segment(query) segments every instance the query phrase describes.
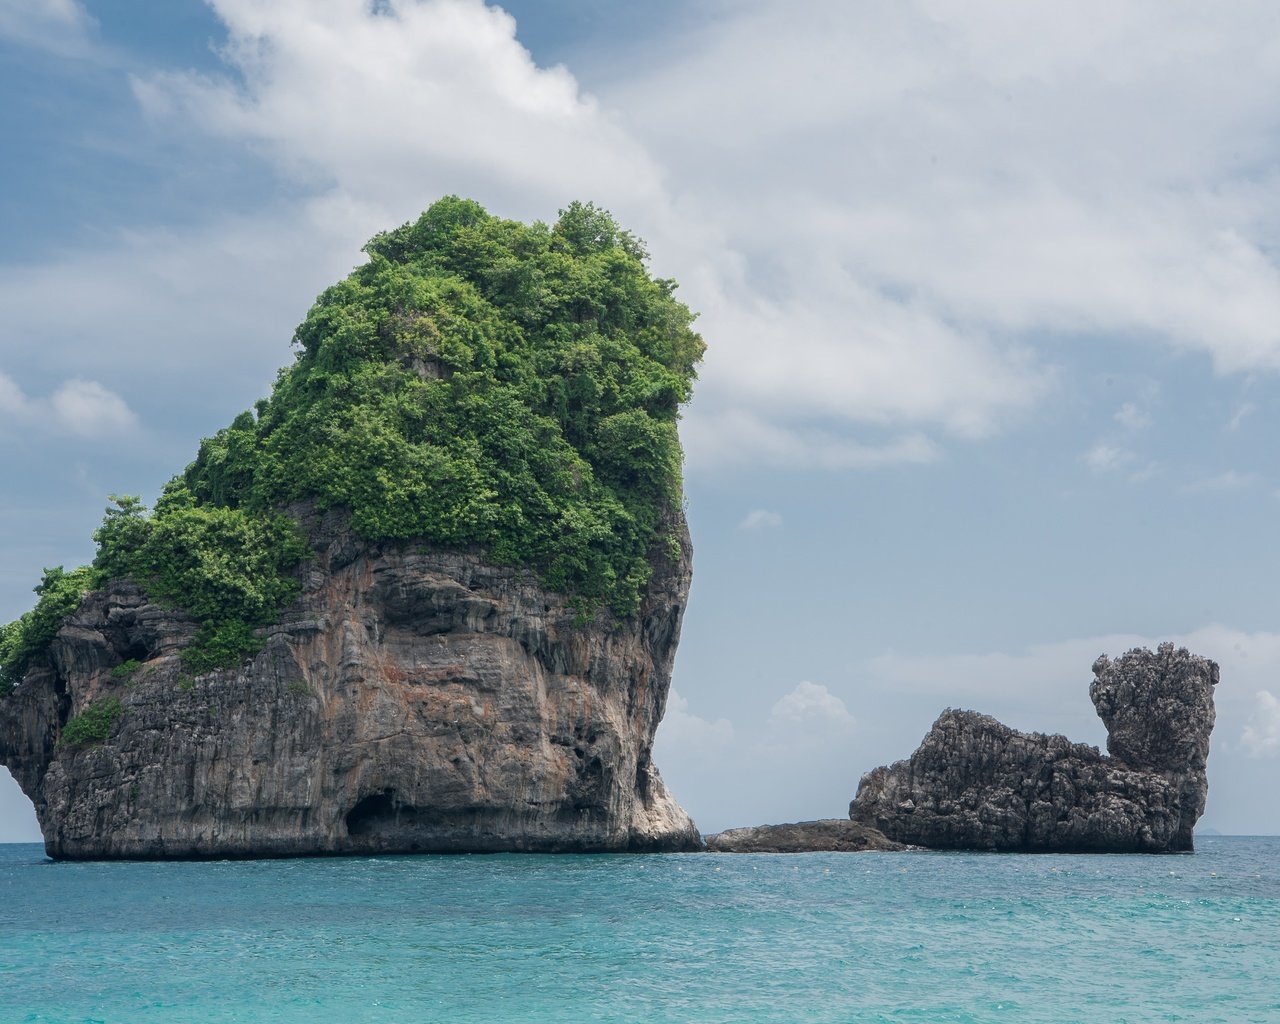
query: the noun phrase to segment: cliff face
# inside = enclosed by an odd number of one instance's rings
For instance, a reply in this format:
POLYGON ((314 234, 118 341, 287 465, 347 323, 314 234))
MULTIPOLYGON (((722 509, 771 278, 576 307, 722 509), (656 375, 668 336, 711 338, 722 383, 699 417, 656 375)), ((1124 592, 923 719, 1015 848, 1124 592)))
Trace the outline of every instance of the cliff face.
POLYGON ((139 587, 120 580, 88 596, 52 642, 51 667, 32 670, 0 707, 0 757, 35 803, 50 855, 59 858, 239 857, 378 852, 680 850, 700 846, 695 825, 669 794, 650 758, 653 734, 662 716, 691 575, 690 544, 682 521, 680 559, 657 562, 638 616, 618 622, 606 614, 583 626, 563 596, 543 590, 526 571, 489 565, 473 554, 377 547, 322 521, 310 523, 316 555, 304 565, 303 595, 268 632, 265 648, 239 668, 185 678, 179 656, 198 628, 186 615, 151 602, 139 587), (111 697, 124 708, 104 742, 75 748, 58 741, 71 717, 111 697), (122 678, 111 670, 132 659, 143 665, 122 678))
POLYGON ((876 827, 896 841, 935 848, 1099 852, 1155 852, 1192 850, 1194 826, 1204 809, 1207 792, 1206 762, 1215 715, 1212 692, 1218 681, 1218 665, 1165 643, 1155 652, 1138 648, 1113 661, 1104 656, 1094 663, 1090 697, 1108 730, 1108 755, 1060 736, 1018 732, 987 716, 967 711, 945 710, 911 758, 864 774, 850 809, 850 818, 876 827))

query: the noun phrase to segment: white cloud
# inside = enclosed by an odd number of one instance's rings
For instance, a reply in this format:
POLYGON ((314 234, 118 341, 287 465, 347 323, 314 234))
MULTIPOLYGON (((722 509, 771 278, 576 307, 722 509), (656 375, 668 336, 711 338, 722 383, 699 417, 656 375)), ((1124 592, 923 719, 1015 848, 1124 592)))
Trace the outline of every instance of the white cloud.
POLYGON ((1257 406, 1253 403, 1249 401, 1243 401, 1234 412, 1228 423, 1228 429, 1232 431, 1237 431, 1245 419, 1250 415, 1257 411, 1257 406))
POLYGON ((103 433, 129 430, 136 426, 136 418, 123 399, 95 381, 73 379, 63 383, 48 400, 56 420, 64 429, 79 436, 92 437, 103 433))
MULTIPOLYGON (((830 293, 805 281, 835 267, 895 307, 947 325, 959 338, 990 337, 1002 357, 1001 337, 1037 333, 1139 337, 1209 354, 1220 372, 1280 367, 1280 279, 1270 245, 1276 219, 1267 170, 1278 112, 1260 99, 1280 87, 1280 68, 1267 33, 1256 31, 1271 15, 1262 1, 1233 5, 1229 12, 1139 0, 1129 3, 941 4, 923 0, 887 6, 758 3, 741 3, 649 73, 605 92, 666 162, 691 208, 719 223, 762 289, 782 288, 802 307, 830 293)), ((834 302, 816 306, 829 328, 842 323, 834 302)), ((857 332, 877 327, 861 310, 845 320, 857 332)), ((898 333, 908 349, 917 338, 898 333)))
POLYGON ((1194 481, 1181 488, 1184 493, 1214 493, 1239 491, 1255 486, 1261 479, 1258 473, 1254 472, 1241 473, 1235 470, 1228 470, 1219 474, 1194 481))
POLYGON ((1109 473, 1123 468, 1133 462, 1136 457, 1134 453, 1120 446, 1100 441, 1081 457, 1090 469, 1098 473, 1109 473))
POLYGON ((940 454, 937 445, 923 434, 912 433, 893 438, 881 445, 867 444, 827 428, 778 423, 746 410, 733 410, 708 414, 696 407, 686 417, 680 429, 688 463, 699 468, 764 464, 789 468, 818 468, 832 470, 872 469, 902 463, 922 464, 934 461, 940 454))
POLYGON ((0 0, 0 38, 64 55, 72 55, 83 51, 87 41, 87 33, 94 21, 76 0, 0 0))
POLYGON ((1250 757, 1273 757, 1280 752, 1280 700, 1267 690, 1260 690, 1255 694, 1256 703, 1253 713, 1243 728, 1240 739, 1240 745, 1250 757))
POLYGON ((844 815, 857 780, 857 765, 850 764, 849 733, 854 721, 838 701, 834 709, 817 700, 814 707, 795 707, 795 717, 759 716, 748 693, 736 704, 735 725, 724 718, 710 720, 690 714, 687 701, 673 688, 666 715, 655 736, 653 756, 668 783, 704 831, 717 831, 726 827, 844 815), (824 717, 823 712, 837 712, 834 717, 824 717))
POLYGON ((775 528, 780 528, 784 522, 782 516, 777 512, 761 509, 756 509, 749 512, 738 525, 739 530, 750 531, 775 528))
MULTIPOLYGON (((1154 646, 1154 642, 1137 635, 1116 634, 1033 645, 1018 650, 930 655, 887 653, 869 659, 857 672, 866 686, 916 708, 915 727, 922 730, 946 707, 965 708, 991 714, 1015 728, 1062 733, 1075 741, 1103 745, 1106 734, 1087 697, 1093 661, 1103 652, 1115 656, 1138 646, 1154 646)), ((892 756, 908 757, 920 734, 892 756)))
POLYGON ((789 725, 807 727, 846 729, 853 727, 855 721, 844 702, 828 690, 826 686, 803 680, 791 691, 779 699, 770 710, 770 725, 789 725))
POLYGON ((0 427, 6 422, 25 428, 65 434, 86 438, 103 438, 131 431, 137 427, 137 418, 122 398, 96 381, 74 378, 63 382, 48 399, 29 398, 9 376, 0 371, 0 427))
POLYGON ((934 695, 969 706, 984 699, 1018 697, 1034 691, 1037 701, 1051 704, 1063 700, 1072 701, 1087 689, 1090 666, 1100 653, 1118 654, 1145 643, 1143 636, 1118 634, 1030 646, 1020 651, 924 656, 887 653, 872 658, 866 665, 865 674, 883 688, 899 692, 934 695))
POLYGON ((69 365, 89 379, 127 374, 130 381, 149 389, 155 402, 172 401, 187 406, 205 399, 218 405, 220 418, 229 417, 227 393, 239 395, 245 404, 265 393, 277 368, 290 360, 289 339, 317 293, 361 261, 359 246, 370 234, 368 209, 334 199, 251 218, 226 218, 202 231, 178 232, 155 229, 122 234, 111 247, 81 250, 49 264, 10 268, 0 278, 0 353, 11 372, 51 377, 69 365), (76 294, 77 302, 65 302, 66 294, 76 294))
POLYGON ((25 395, 16 383, 8 376, 0 371, 0 415, 13 419, 27 415, 28 401, 25 395))
POLYGON ((1151 479, 1162 473, 1165 469, 1164 465, 1156 461, 1152 461, 1129 474, 1128 480, 1132 483, 1140 483, 1151 479))
POLYGON ((700 403, 716 409, 745 408, 778 424, 794 417, 848 426, 931 425, 968 439, 985 436, 1028 409, 1051 388, 1052 375, 1019 346, 998 346, 979 328, 960 329, 929 304, 900 301, 844 267, 840 251, 808 252, 809 247, 831 248, 825 239, 788 238, 791 228, 778 224, 781 243, 793 252, 773 254, 767 285, 751 279, 727 253, 708 252, 701 258, 715 265, 695 270, 691 278, 707 277, 698 292, 702 328, 712 342, 701 378, 700 403))
POLYGON ((859 671, 865 681, 884 693, 929 696, 938 702, 931 715, 946 706, 968 707, 1001 717, 1020 728, 1064 732, 1074 740, 1100 743, 1106 734, 1094 714, 1087 695, 1093 661, 1102 653, 1115 657, 1135 647, 1155 648, 1166 640, 1219 663, 1222 678, 1216 694, 1219 737, 1240 736, 1252 714, 1255 745, 1268 735, 1264 701, 1249 707, 1244 694, 1268 688, 1280 674, 1280 633, 1245 631, 1215 624, 1168 636, 1116 633, 1032 645, 1013 651, 932 655, 903 655, 890 652, 869 659, 859 671))
POLYGON ((678 750, 682 755, 709 753, 725 746, 733 741, 735 732, 731 720, 722 717, 712 720, 702 718, 689 712, 689 702, 672 687, 669 693, 665 715, 658 729, 655 744, 667 749, 678 750))
POLYGON ((268 5, 250 0, 210 0, 231 35, 224 56, 239 74, 236 80, 173 72, 134 80, 138 100, 156 116, 189 119, 209 132, 254 142, 287 173, 323 190, 331 189, 357 202, 377 204, 394 220, 416 216, 426 204, 444 193, 478 194, 524 214, 544 217, 571 198, 589 197, 608 182, 610 203, 624 203, 658 195, 660 174, 650 155, 617 127, 563 67, 539 68, 515 37, 516 21, 503 11, 474 0, 392 0, 375 13, 367 0, 279 0, 268 5))
POLYGON ((1126 429, 1132 431, 1139 431, 1151 425, 1152 419, 1149 412, 1134 402, 1125 402, 1115 414, 1115 420, 1126 429))
POLYGON ((869 673, 889 687, 915 693, 967 693, 975 695, 1013 695, 1025 690, 1027 686, 1066 673, 1089 680, 1091 664, 1103 652, 1113 657, 1137 646, 1156 647, 1159 643, 1169 641, 1220 662, 1224 675, 1236 675, 1261 682, 1272 668, 1280 670, 1280 633, 1249 632, 1213 624, 1190 632, 1155 637, 1134 633, 1113 633, 1027 646, 1016 651, 926 656, 911 656, 888 653, 875 657, 866 664, 869 673))

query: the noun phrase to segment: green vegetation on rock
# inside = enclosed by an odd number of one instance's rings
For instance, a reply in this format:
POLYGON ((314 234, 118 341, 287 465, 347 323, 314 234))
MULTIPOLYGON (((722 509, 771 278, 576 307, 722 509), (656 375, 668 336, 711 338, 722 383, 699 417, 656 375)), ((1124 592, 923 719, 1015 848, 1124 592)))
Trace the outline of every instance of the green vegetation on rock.
POLYGON ((671 281, 650 277, 642 244, 594 205, 573 203, 553 226, 496 219, 474 202, 450 197, 433 204, 417 221, 378 235, 365 248, 370 260, 320 296, 295 334, 297 360, 280 373, 271 396, 202 443, 195 461, 167 486, 150 515, 136 497, 116 498, 95 538, 99 550, 91 569, 47 571, 36 610, 0 630, 0 683, 17 681, 85 591, 112 578, 130 578, 196 617, 202 630, 184 656, 186 670, 196 673, 229 664, 256 647, 255 629, 269 623, 298 591, 295 568, 307 549, 300 531, 282 510, 301 502, 349 514, 352 530, 367 539, 478 550, 497 563, 527 566, 548 588, 571 593, 584 613, 606 605, 622 617, 636 613, 655 557, 671 557, 680 498, 682 456, 676 430, 679 407, 688 400, 704 346, 671 281))
POLYGON ((99 549, 92 568, 100 581, 127 577, 142 583, 153 596, 170 601, 192 614, 201 624, 200 633, 183 654, 184 667, 197 673, 228 665, 261 646, 253 630, 272 621, 281 606, 298 594, 299 587, 292 571, 307 549, 294 523, 282 514, 268 512, 257 514, 210 504, 197 504, 180 480, 170 482, 150 516, 136 497, 112 497, 114 507, 108 509, 102 526, 93 534, 99 549))
POLYGON ((142 667, 142 662, 137 659, 129 659, 114 667, 111 671, 111 675, 113 679, 123 679, 128 677, 137 671, 142 667))
POLYGON ((32 661, 44 653, 62 621, 77 607, 86 591, 92 589, 96 581, 93 570, 85 566, 67 573, 61 566, 44 570, 42 582, 33 589, 38 596, 36 607, 14 621, 0 627, 0 694, 6 693, 22 678, 32 661))
POLYGON ((102 742, 110 736, 112 730, 124 711, 121 701, 116 698, 107 698, 92 703, 81 712, 70 719, 64 727, 58 744, 63 747, 82 747, 102 742))

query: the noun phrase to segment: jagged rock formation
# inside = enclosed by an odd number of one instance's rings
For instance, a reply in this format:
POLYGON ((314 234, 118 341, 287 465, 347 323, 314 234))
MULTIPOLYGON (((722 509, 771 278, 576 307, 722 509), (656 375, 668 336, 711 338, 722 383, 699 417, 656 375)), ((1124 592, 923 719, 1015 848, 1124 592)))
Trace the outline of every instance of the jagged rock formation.
POLYGON ((895 841, 934 848, 1080 852, 1156 852, 1192 850, 1194 825, 1203 811, 1207 794, 1206 762, 1215 714, 1212 694, 1220 676, 1216 663, 1165 643, 1155 652, 1138 648, 1113 661, 1104 656, 1095 661, 1090 696, 1108 731, 1108 757, 1089 745, 1073 743, 1061 736, 1018 732, 983 714, 949 709, 942 714, 911 758, 864 774, 850 809, 850 819, 875 826, 895 841))
POLYGON ((682 519, 676 525, 681 557, 657 556, 639 615, 621 621, 605 613, 582 625, 564 596, 546 591, 527 570, 489 565, 475 554, 376 545, 360 540, 331 516, 306 523, 315 554, 303 566, 303 594, 269 630, 265 649, 238 668, 184 678, 179 657, 198 627, 187 615, 154 602, 135 584, 119 580, 88 596, 57 633, 47 666, 33 668, 0 707, 0 756, 36 806, 50 856, 57 858, 235 857, 418 851, 574 851, 698 849, 700 834, 666 789, 650 757, 653 734, 662 716, 691 575, 690 544, 682 519), (112 696, 124 709, 104 741, 76 748, 58 742, 70 717, 112 696), (121 679, 111 670, 132 659, 142 666, 121 679))
POLYGON ((824 819, 822 820, 732 829, 705 837, 707 851, 717 853, 780 853, 898 851, 906 847, 889 839, 876 829, 847 819, 824 819))

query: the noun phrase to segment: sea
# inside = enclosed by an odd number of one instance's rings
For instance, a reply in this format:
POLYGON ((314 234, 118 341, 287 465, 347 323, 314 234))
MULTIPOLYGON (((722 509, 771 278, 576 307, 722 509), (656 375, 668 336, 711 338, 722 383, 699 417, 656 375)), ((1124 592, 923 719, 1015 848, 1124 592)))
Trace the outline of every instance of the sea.
POLYGON ((1011 855, 926 852, 766 855, 423 856, 186 863, 53 863, 38 845, 0 846, 0 1022, 140 1024, 474 1022, 1051 1022, 1243 1024, 1280 1021, 1280 837, 1202 837, 1193 855, 1011 855))

